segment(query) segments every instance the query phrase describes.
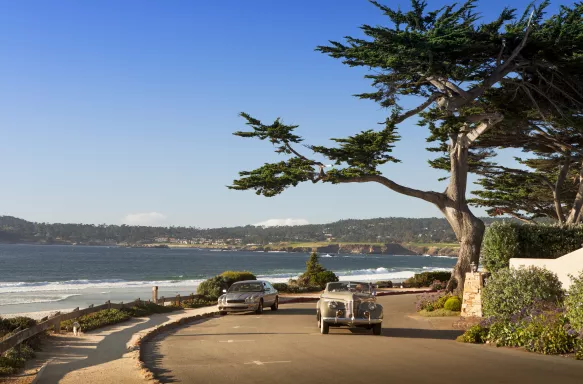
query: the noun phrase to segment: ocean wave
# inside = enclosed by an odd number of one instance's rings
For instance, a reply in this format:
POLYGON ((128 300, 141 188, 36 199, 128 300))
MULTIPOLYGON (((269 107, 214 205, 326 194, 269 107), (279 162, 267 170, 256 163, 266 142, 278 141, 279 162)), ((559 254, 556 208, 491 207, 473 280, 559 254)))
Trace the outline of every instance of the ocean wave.
POLYGON ((86 280, 74 280, 50 282, 0 282, 0 294, 9 293, 39 292, 48 291, 66 291, 92 289, 111 289, 136 288, 157 286, 162 287, 190 287, 197 286, 203 279, 191 280, 172 280, 150 281, 129 281, 118 279, 86 280))
POLYGON ((457 256, 438 255, 430 255, 426 254, 421 256, 425 257, 440 258, 444 258, 457 259, 457 256))
MULTIPOLYGON (((37 292, 78 291, 90 289, 95 289, 104 294, 116 289, 150 289, 154 286, 166 288, 176 288, 187 287, 194 290, 204 279, 144 281, 130 281, 119 279, 87 280, 86 279, 49 282, 0 282, 0 294, 15 294, 31 292, 37 292)), ((334 271, 341 280, 358 280, 367 281, 390 280, 402 280, 411 277, 416 273, 432 271, 451 271, 451 268, 431 267, 424 266, 420 268, 412 268, 402 269, 381 267, 364 269, 334 271)), ((257 279, 263 279, 275 283, 286 282, 290 279, 296 278, 303 272, 282 272, 261 275, 257 275, 257 279)))
POLYGON ((8 305, 29 304, 45 303, 54 302, 59 302, 75 296, 80 296, 80 294, 64 294, 62 295, 52 295, 40 296, 36 295, 34 296, 14 295, 4 296, 0 296, 0 306, 8 305))

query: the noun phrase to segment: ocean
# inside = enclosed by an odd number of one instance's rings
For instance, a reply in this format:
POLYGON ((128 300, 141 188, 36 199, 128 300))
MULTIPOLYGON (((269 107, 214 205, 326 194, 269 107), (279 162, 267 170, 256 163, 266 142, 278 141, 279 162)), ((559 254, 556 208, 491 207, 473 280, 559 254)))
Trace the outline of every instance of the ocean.
MULTIPOLYGON (((101 304, 108 300, 115 302, 128 302, 140 298, 146 300, 151 298, 152 286, 159 286, 159 296, 187 295, 196 292, 196 287, 201 281, 227 270, 249 270, 259 278, 274 282, 286 282, 304 271, 309 254, 299 253, 272 252, 221 251, 184 248, 130 248, 116 247, 0 244, 0 314, 40 311, 62 310, 101 304)), ((379 281, 384 280, 401 281, 419 272, 449 270, 455 265, 456 257, 442 256, 355 255, 324 255, 319 260, 325 268, 333 271, 343 280, 379 281)))

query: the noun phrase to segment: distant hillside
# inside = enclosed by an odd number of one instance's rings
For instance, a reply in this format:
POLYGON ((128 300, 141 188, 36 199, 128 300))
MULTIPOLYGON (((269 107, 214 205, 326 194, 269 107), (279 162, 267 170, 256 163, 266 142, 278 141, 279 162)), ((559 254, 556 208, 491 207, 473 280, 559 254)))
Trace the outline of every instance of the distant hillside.
MULTIPOLYGON (((296 226, 263 228, 249 225, 240 227, 205 229, 190 227, 156 227, 117 225, 105 225, 46 223, 36 223, 9 216, 0 216, 0 242, 11 242, 101 244, 135 244, 172 242, 185 244, 194 243, 254 244, 261 245, 285 242, 293 243, 329 241, 342 243, 455 243, 456 239, 447 221, 441 218, 381 218, 360 220, 354 219, 341 220, 333 223, 296 226)), ((483 218, 487 225, 499 219, 483 218)))

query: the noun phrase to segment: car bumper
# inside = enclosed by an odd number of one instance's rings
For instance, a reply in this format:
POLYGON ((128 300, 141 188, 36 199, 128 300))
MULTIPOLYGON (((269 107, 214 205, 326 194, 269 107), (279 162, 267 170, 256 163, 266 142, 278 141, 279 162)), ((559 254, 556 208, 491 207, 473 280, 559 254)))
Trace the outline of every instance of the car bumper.
POLYGON ((355 318, 351 318, 329 317, 323 317, 322 320, 329 324, 352 325, 369 325, 382 323, 382 319, 355 318))
POLYGON ((258 308, 258 303, 252 303, 250 304, 232 304, 218 305, 218 310, 224 312, 237 312, 256 311, 258 308))

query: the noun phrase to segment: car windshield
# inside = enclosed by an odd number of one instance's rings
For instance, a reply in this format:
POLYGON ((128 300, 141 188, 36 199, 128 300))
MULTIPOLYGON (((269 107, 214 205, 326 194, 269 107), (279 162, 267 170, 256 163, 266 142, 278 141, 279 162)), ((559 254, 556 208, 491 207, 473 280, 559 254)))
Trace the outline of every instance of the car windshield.
POLYGON ((340 292, 347 291, 359 293, 371 293, 371 286, 369 283, 351 282, 337 282, 328 284, 328 291, 333 292, 340 292))
POLYGON ((236 283, 231 286, 228 291, 229 292, 261 292, 263 289, 262 284, 258 282, 254 282, 252 283, 236 283))

